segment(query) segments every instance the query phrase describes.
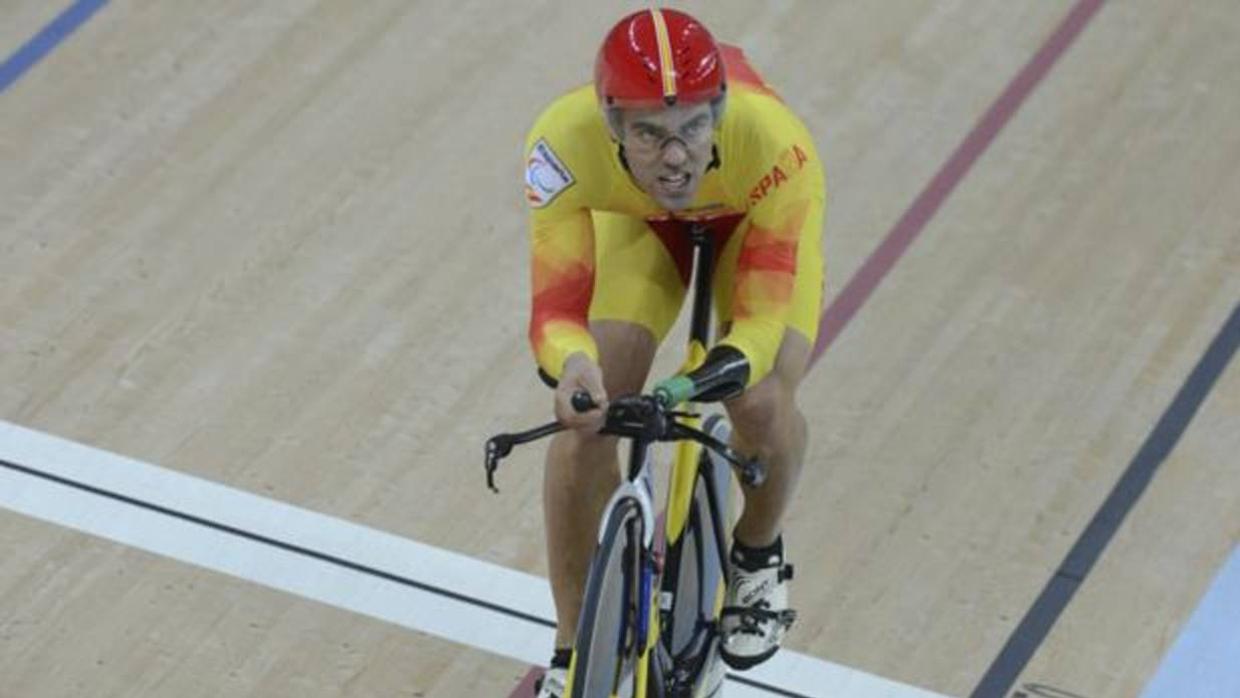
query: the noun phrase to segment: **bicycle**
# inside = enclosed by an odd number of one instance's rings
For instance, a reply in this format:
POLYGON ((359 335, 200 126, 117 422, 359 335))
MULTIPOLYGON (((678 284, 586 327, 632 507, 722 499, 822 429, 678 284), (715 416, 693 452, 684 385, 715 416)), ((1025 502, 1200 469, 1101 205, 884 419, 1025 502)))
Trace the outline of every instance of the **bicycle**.
MULTIPOLYGON (((728 446, 729 426, 723 415, 713 414, 704 421, 693 411, 675 411, 675 407, 716 390, 731 377, 722 375, 695 381, 686 375, 704 363, 709 335, 713 241, 709 229, 695 223, 688 231, 694 246, 694 293, 687 358, 679 375, 659 383, 651 394, 624 396, 611 400, 602 432, 630 441, 627 476, 611 497, 600 520, 598 543, 590 566, 567 683, 566 698, 702 698, 719 695, 726 675, 719 652, 719 622, 730 573, 727 564, 733 471, 746 486, 761 486, 767 472, 761 463, 743 457, 728 446), (661 546, 655 544, 656 519, 650 447, 657 442, 679 442, 670 472, 661 546)), ((494 477, 500 460, 516 446, 546 437, 565 428, 556 421, 524 432, 497 435, 486 442, 487 487, 497 492, 494 477)), ((582 413, 594 407, 588 393, 575 394, 572 406, 582 413)), ((791 625, 796 612, 785 611, 780 621, 791 625)))

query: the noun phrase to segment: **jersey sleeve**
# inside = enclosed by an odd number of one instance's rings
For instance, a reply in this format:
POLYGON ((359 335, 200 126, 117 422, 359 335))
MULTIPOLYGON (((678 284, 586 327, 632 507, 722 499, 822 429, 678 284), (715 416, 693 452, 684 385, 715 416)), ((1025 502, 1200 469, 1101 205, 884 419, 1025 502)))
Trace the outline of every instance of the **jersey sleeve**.
POLYGON ((818 236, 822 231, 808 229, 815 226, 826 198, 825 183, 817 153, 808 133, 796 118, 779 105, 783 113, 760 121, 761 132, 749 135, 740 150, 745 162, 741 170, 746 188, 748 221, 741 244, 732 291, 732 326, 720 344, 736 347, 750 362, 749 386, 756 383, 772 371, 783 337, 796 281, 798 250, 806 236, 818 236))
POLYGON ((598 349, 588 330, 588 314, 593 292, 595 262, 593 225, 590 210, 583 204, 582 183, 577 180, 572 154, 573 137, 555 124, 555 112, 552 108, 540 118, 530 133, 526 143, 525 196, 529 209, 529 232, 532 296, 529 337, 537 361, 541 369, 553 378, 560 378, 565 360, 575 352, 583 352, 597 361, 598 349))

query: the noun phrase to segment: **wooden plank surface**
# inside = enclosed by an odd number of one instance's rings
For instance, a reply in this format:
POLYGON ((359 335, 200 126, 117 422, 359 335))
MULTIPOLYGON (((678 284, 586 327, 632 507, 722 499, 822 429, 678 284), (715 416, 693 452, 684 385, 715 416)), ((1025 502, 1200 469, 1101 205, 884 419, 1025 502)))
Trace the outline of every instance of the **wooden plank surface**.
MULTIPOLYGON (((522 136, 543 104, 587 78, 597 40, 630 3, 501 5, 490 3, 166 3, 115 0, 0 99, 0 418, 525 571, 543 575, 540 448, 516 453, 501 475, 502 496, 483 490, 479 454, 487 434, 548 419, 549 396, 536 381, 524 336, 529 289, 519 182, 522 136)), ((788 528, 801 619, 788 644, 794 649, 953 696, 969 692, 1151 428, 1240 296, 1236 106, 1235 14, 1224 0, 1182 3, 1110 2, 996 139, 806 382, 800 399, 812 428, 809 464, 788 528)), ((923 3, 689 3, 721 38, 739 44, 807 122, 825 156, 832 199, 827 218, 828 300, 835 295, 1073 4, 1066 2, 923 3)), ((473 651, 0 512, 0 537, 24 557, 0 569, 6 601, 33 588, 27 567, 63 569, 67 608, 102 634, 137 638, 152 621, 173 635, 183 614, 203 644, 167 647, 160 685, 202 691, 252 641, 271 664, 238 678, 238 694, 279 695, 278 672, 307 673, 328 692, 339 647, 298 638, 297 628, 327 626, 369 661, 352 696, 398 689, 403 665, 446 676, 425 695, 447 695, 463 681, 489 696, 524 672, 473 651), (246 639, 243 616, 274 604, 292 619, 280 634, 246 639), (118 614, 109 602, 125 588, 116 578, 142 584, 118 614), (178 600, 157 590, 193 583, 197 594, 178 600)), ((1192 546, 1125 528, 1022 680, 1057 680, 1085 695, 1127 695, 1148 676, 1238 531, 1234 499, 1191 506, 1209 492, 1237 492, 1235 370, 1225 376, 1131 525, 1157 527, 1187 516, 1192 546), (1134 644, 1118 599, 1152 603, 1153 619, 1134 644), (1186 582, 1169 591, 1154 579, 1168 565, 1185 565, 1186 582)), ((7 640, 33 668, 86 655, 87 641, 63 646, 56 630, 25 625, 7 640)), ((109 647, 108 667, 150 696, 151 648, 109 647)), ((0 9, 0 49, 16 44, 47 20, 23 2, 0 9)), ((19 675, 51 696, 79 677, 19 675)), ((678 328, 658 362, 668 372, 679 362, 678 328)))

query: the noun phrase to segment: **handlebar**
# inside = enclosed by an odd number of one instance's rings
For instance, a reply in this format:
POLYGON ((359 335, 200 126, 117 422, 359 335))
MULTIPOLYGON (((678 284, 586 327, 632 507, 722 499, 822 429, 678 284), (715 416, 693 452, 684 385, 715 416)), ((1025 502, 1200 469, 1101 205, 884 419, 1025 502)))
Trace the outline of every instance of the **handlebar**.
MULTIPOLYGON (((618 397, 609 403, 604 425, 599 433, 650 442, 694 441, 728 461, 733 467, 742 483, 750 487, 758 487, 765 481, 767 472, 764 465, 755 459, 747 459, 725 443, 700 430, 681 423, 677 418, 694 417, 694 413, 673 411, 670 406, 678 403, 668 401, 657 392, 652 395, 635 395, 618 397)), ((509 455, 514 446, 538 440, 564 430, 566 427, 558 422, 552 422, 523 432, 499 434, 489 439, 486 444, 485 468, 488 488, 498 493, 494 479, 500 460, 509 455)), ((573 407, 580 413, 598 407, 587 393, 579 392, 572 396, 573 407)))

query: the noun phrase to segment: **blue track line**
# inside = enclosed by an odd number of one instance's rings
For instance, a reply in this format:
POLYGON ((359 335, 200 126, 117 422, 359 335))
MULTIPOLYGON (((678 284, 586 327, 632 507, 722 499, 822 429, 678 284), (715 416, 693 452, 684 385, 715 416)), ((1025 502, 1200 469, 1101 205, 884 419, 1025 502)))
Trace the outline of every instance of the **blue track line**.
POLYGON ((53 50, 66 38, 98 11, 109 0, 78 0, 53 20, 0 65, 0 94, 6 90, 53 50))

